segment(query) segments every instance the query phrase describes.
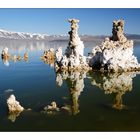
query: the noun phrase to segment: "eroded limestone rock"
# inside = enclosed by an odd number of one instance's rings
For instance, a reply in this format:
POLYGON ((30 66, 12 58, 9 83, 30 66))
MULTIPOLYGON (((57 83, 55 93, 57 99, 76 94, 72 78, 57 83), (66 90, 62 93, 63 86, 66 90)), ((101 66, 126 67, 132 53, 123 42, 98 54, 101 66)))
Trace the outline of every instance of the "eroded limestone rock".
POLYGON ((1 58, 5 60, 8 60, 10 56, 8 52, 8 48, 6 46, 2 51, 1 58))
POLYGON ((69 31, 70 39, 69 38, 69 43, 64 55, 62 55, 62 50, 60 49, 56 51, 56 59, 55 68, 57 69, 70 70, 79 69, 77 70, 82 69, 88 69, 89 67, 86 61, 86 57, 83 55, 84 51, 84 45, 82 41, 81 42, 79 35, 78 36, 78 31, 79 25, 78 27, 79 20, 75 19, 70 19, 68 20, 71 24, 71 31, 69 31))
POLYGON ((57 108, 57 105, 55 101, 51 102, 51 105, 49 105, 45 106, 43 111, 41 112, 43 113, 47 114, 46 113, 49 115, 56 115, 60 110, 58 106, 57 108))
POLYGON ((18 112, 22 112, 24 109, 20 104, 17 100, 16 102, 16 97, 14 95, 10 95, 10 96, 7 100, 8 110, 9 108, 9 113, 18 112))
POLYGON ((10 65, 9 61, 11 61, 11 60, 15 62, 20 61, 24 59, 24 61, 28 61, 28 56, 27 52, 25 53, 24 54, 23 58, 18 54, 19 55, 14 54, 14 55, 9 54, 8 48, 7 47, 3 49, 2 52, 1 56, 3 63, 5 66, 9 66, 10 65))
POLYGON ((50 65, 52 68, 54 65, 55 57, 55 53, 53 48, 51 48, 46 51, 44 51, 44 53, 41 57, 41 58, 45 63, 50 65))
POLYGON ((93 48, 93 49, 89 56, 89 65, 94 69, 102 71, 110 71, 114 72, 123 71, 135 71, 140 70, 140 64, 139 64, 137 59, 133 54, 133 41, 131 40, 127 40, 127 39, 124 35, 123 31, 124 26, 124 22, 123 20, 113 21, 113 30, 112 32, 113 34, 111 38, 106 38, 104 42, 102 42, 102 44, 93 48))
POLYGON ((125 21, 123 20, 114 20, 113 23, 112 34, 113 34, 111 38, 110 39, 114 41, 118 41, 122 42, 122 43, 127 41, 127 39, 124 35, 124 25, 125 21))
POLYGON ((50 59, 54 59, 55 55, 54 53, 54 49, 52 48, 48 49, 47 51, 45 51, 43 56, 45 57, 43 58, 50 59))
POLYGON ((26 51, 24 54, 23 60, 24 58, 24 61, 28 61, 28 53, 26 51))
POLYGON ((19 61, 23 60, 21 59, 23 58, 19 55, 15 55, 12 57, 11 55, 11 58, 14 62, 19 61))

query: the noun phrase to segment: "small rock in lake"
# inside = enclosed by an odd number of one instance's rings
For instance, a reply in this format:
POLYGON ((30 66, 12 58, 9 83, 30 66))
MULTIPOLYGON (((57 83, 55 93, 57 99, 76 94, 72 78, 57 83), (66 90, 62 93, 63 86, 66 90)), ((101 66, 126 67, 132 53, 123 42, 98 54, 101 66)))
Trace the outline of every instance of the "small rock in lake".
POLYGON ((9 59, 10 55, 8 53, 8 48, 6 46, 2 51, 1 58, 7 60, 9 59))
POLYGON ((27 59, 28 57, 28 53, 26 51, 24 54, 24 59, 27 59))
POLYGON ((22 59, 20 55, 16 56, 18 55, 14 55, 12 59, 15 63, 17 60, 20 61, 22 59))
POLYGON ((51 104, 52 105, 49 105, 43 109, 47 111, 48 110, 55 111, 59 111, 59 107, 58 109, 56 102, 53 101, 51 104))
POLYGON ((12 112, 22 112, 24 109, 20 104, 17 100, 16 102, 16 99, 14 95, 9 95, 11 96, 7 99, 7 103, 10 114, 12 112))
POLYGON ((26 51, 24 54, 23 60, 24 58, 24 61, 28 61, 28 53, 26 51))
POLYGON ((56 102, 52 101, 54 102, 50 103, 52 104, 45 107, 44 108, 43 112, 42 110, 41 112, 45 114, 47 113, 49 115, 56 115, 60 110, 57 106, 56 102))

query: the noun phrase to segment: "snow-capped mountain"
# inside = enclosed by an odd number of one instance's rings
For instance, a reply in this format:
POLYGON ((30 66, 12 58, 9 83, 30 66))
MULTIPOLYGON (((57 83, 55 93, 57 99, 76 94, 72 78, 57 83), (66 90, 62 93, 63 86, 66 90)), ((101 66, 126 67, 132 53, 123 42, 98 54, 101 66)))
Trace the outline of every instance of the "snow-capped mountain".
POLYGON ((0 30, 0 39, 8 39, 23 40, 50 40, 54 38, 57 39, 57 38, 60 39, 58 38, 65 36, 63 35, 54 35, 40 34, 25 33, 21 32, 13 32, 4 30, 0 30))
MULTIPOLYGON (((40 41, 38 40, 47 41, 55 41, 53 40, 58 41, 58 40, 61 41, 67 40, 69 39, 69 35, 55 35, 39 34, 26 33, 20 32, 15 32, 3 30, 0 29, 0 40, 31 40, 40 41)), ((89 35, 80 35, 80 37, 83 41, 87 41, 102 40, 106 37, 110 37, 109 36, 101 35, 97 36, 89 35)), ((126 34, 126 35, 129 39, 140 40, 140 35, 130 34, 126 34)))
POLYGON ((31 39, 36 40, 43 40, 47 38, 48 36, 49 35, 41 34, 43 35, 39 34, 33 34, 29 33, 15 32, 8 31, 2 30, 0 30, 0 38, 7 39, 24 39, 33 40, 31 39))

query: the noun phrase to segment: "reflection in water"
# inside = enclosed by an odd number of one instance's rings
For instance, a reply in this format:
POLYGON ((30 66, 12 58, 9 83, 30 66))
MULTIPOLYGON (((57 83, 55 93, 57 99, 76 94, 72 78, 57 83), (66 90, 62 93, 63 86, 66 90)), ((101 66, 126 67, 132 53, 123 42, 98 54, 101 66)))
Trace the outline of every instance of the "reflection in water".
POLYGON ((63 82, 63 80, 65 80, 69 89, 71 97, 71 105, 66 105, 61 108, 66 111, 67 111, 71 114, 75 115, 80 112, 79 109, 79 105, 78 100, 80 95, 84 88, 84 78, 86 78, 86 72, 82 71, 81 72, 77 71, 57 71, 56 76, 56 81, 57 85, 62 86, 63 82))
POLYGON ((13 61, 15 63, 18 61, 25 60, 23 61, 28 62, 28 58, 29 57, 25 56, 26 53, 25 53, 23 59, 20 55, 16 56, 18 55, 11 56, 8 58, 7 59, 3 58, 2 57, 2 61, 5 66, 9 66, 9 64, 10 66, 9 61, 13 61))
POLYGON ((12 121, 10 122, 15 122, 17 117, 19 116, 21 112, 10 112, 8 115, 8 119, 12 121))
POLYGON ((9 61, 6 59, 2 59, 4 65, 8 67, 9 65, 9 61))
POLYGON ((60 47, 60 46, 62 47, 66 47, 67 45, 67 40, 66 42, 58 41, 57 42, 53 41, 52 42, 46 41, 25 41, 11 40, 5 41, 7 40, 3 41, 5 40, 1 41, 0 42, 0 52, 2 52, 2 50, 6 47, 8 47, 9 51, 13 53, 14 52, 20 53, 24 52, 37 51, 42 51, 40 50, 44 51, 50 48, 52 48, 56 49, 60 47))
POLYGON ((44 63, 50 65, 50 67, 54 67, 54 59, 43 59, 41 57, 41 60, 43 60, 44 63))
POLYGON ((3 93, 11 93, 15 91, 12 89, 7 89, 3 91, 5 92, 3 93))
POLYGON ((126 72, 128 73, 111 73, 109 74, 93 73, 92 77, 92 81, 91 84, 96 86, 99 87, 99 88, 104 90, 105 94, 110 94, 114 93, 115 95, 114 103, 113 103, 112 107, 116 109, 120 110, 124 108, 125 108, 125 104, 124 106, 122 102, 122 97, 125 93, 130 91, 132 90, 132 86, 133 82, 132 79, 137 75, 134 73, 130 73, 126 72))
POLYGON ((8 53, 8 48, 7 47, 3 49, 1 54, 1 58, 3 62, 3 63, 5 66, 9 66, 9 62, 10 60, 14 61, 14 63, 17 61, 21 61, 23 59, 23 60, 27 62, 28 60, 28 56, 27 52, 25 52, 23 57, 22 59, 21 56, 20 55, 16 56, 18 55, 13 55, 13 56, 8 53))
MULTIPOLYGON (((2 40, 0 43, 0 52, 2 52, 5 48, 9 48, 8 49, 10 53, 10 54, 9 58, 4 59, 2 58, 3 63, 5 66, 9 66, 10 65, 9 61, 18 62, 16 61, 25 60, 23 61, 28 62, 28 56, 27 52, 30 53, 34 51, 35 52, 39 51, 43 51, 47 50, 51 48, 57 49, 61 46, 63 48, 65 48, 67 46, 67 42, 63 42, 59 41, 55 42, 56 41, 51 42, 47 41, 25 41, 11 40, 5 41, 7 40, 2 40), (17 55, 14 54, 19 54, 17 55)), ((52 59, 50 60, 45 60, 44 62, 48 64, 52 67, 54 66, 54 60, 52 59)))

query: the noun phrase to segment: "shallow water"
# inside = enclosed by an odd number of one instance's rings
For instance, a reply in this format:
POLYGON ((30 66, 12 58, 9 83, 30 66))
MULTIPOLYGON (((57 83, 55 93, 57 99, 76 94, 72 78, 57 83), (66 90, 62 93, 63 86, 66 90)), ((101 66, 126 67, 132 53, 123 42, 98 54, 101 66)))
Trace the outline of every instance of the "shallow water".
MULTIPOLYGON (((55 48, 62 47, 64 51, 68 42, 57 41, 55 42, 32 42, 4 41, 0 43, 0 52, 4 47, 8 47, 11 54, 19 54, 23 57, 24 52, 28 52, 29 56, 29 60, 26 62, 23 60, 15 62, 9 61, 10 64, 4 65, 1 59, 0 61, 0 84, 1 82, 0 91, 0 131, 140 131, 140 93, 139 91, 140 75, 133 73, 127 73, 108 75, 102 75, 99 73, 79 73, 73 72, 69 73, 65 72, 55 72, 53 67, 43 62, 40 58, 43 53, 43 51, 51 47, 55 48), (14 94, 23 107, 27 109, 32 108, 28 111, 24 111, 20 114, 8 114, 6 99, 12 94, 14 94), (51 104, 52 101, 55 101, 60 109, 58 112, 50 112, 44 111, 44 107, 51 104), (61 79, 62 80, 58 82, 57 79, 61 79)), ((85 56, 91 51, 92 47, 96 46, 100 42, 84 42, 85 46, 85 56)), ((140 63, 140 42, 135 43, 134 52, 140 63)))

